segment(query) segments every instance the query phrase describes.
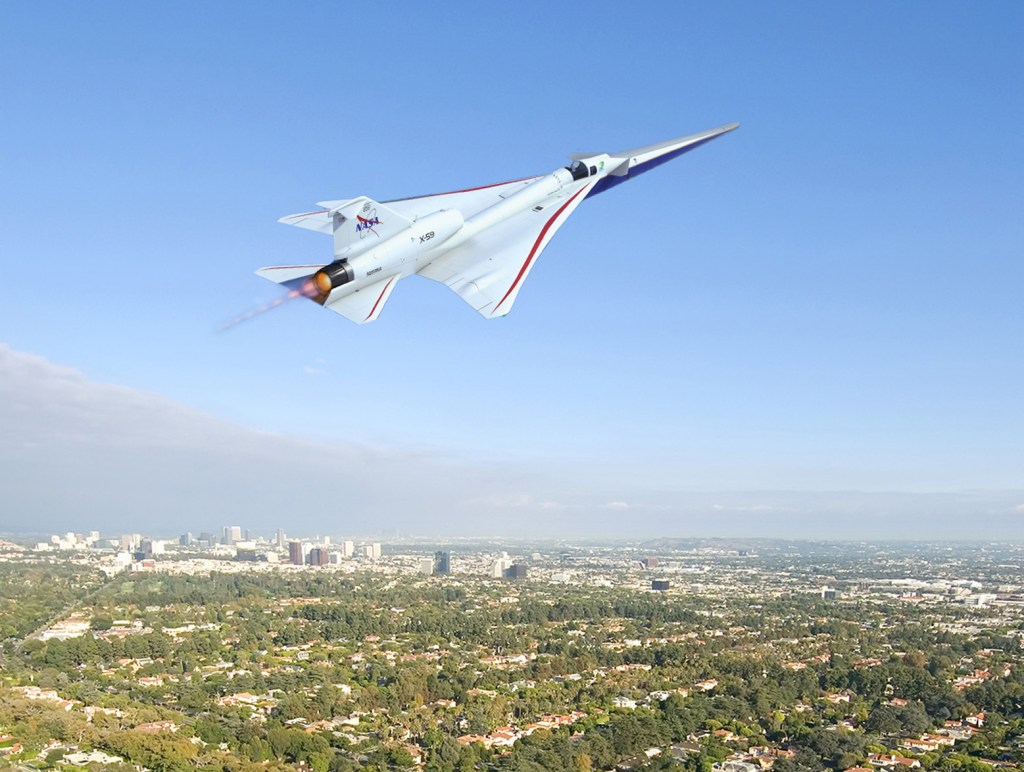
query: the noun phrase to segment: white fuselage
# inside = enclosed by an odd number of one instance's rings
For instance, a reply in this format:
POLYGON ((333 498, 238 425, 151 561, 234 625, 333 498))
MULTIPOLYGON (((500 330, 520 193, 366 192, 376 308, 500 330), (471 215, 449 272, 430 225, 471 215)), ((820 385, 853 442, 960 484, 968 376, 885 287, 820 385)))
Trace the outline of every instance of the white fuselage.
MULTIPOLYGON (((478 234, 530 208, 537 206, 576 182, 572 174, 564 167, 530 182, 500 201, 465 219, 460 211, 453 209, 443 209, 418 218, 403 230, 375 244, 360 245, 336 253, 335 260, 344 260, 351 268, 353 276, 352 280, 335 289, 327 301, 329 303, 389 276, 408 276, 416 273, 438 258, 468 241, 478 234)), ((603 176, 603 171, 590 177, 603 176)))
POLYGON ((344 254, 336 256, 347 261, 354 274, 354 279, 340 289, 355 291, 361 287, 378 281, 382 278, 399 273, 407 275, 417 272, 423 263, 423 257, 449 240, 464 227, 464 218, 458 210, 448 209, 438 211, 420 218, 404 230, 350 257, 344 254))

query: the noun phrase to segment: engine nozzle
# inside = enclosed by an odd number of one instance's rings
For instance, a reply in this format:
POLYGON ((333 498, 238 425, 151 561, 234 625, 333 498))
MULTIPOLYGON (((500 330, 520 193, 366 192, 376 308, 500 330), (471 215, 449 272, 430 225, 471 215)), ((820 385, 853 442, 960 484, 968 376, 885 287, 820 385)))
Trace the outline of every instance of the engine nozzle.
POLYGON ((311 282, 316 291, 322 295, 328 295, 332 290, 354 280, 354 272, 348 263, 342 260, 334 262, 317 271, 311 278, 311 282))

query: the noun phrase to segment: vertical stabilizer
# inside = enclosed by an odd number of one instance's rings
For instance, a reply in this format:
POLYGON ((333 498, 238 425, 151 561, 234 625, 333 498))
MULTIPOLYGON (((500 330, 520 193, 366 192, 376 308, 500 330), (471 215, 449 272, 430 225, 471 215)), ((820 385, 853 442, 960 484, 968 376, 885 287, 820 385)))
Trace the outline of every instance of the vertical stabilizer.
POLYGON ((386 206, 365 196, 342 202, 324 202, 320 204, 328 207, 331 220, 334 240, 334 253, 336 258, 368 249, 407 228, 412 222, 386 206))

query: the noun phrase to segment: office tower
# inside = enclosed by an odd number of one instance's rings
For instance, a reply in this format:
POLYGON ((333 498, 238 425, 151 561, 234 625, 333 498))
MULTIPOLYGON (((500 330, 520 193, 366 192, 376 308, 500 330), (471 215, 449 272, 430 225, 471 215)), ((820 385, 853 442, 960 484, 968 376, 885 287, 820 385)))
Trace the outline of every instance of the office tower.
POLYGON ((434 557, 433 573, 441 575, 450 575, 450 553, 447 551, 436 551, 434 557))
POLYGON ((527 566, 524 564, 513 564, 507 568, 504 574, 505 578, 514 579, 516 580, 525 579, 527 575, 527 566))

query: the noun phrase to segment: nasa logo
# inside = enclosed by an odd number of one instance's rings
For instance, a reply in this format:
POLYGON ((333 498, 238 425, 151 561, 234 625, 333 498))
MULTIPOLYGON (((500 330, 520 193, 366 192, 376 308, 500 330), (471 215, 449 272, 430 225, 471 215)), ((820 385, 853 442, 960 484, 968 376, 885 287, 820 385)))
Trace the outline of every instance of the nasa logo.
POLYGON ((361 239, 368 233, 372 233, 379 238, 379 234, 373 229, 377 226, 382 224, 376 214, 376 210, 367 204, 362 211, 368 216, 356 215, 357 220, 356 231, 361 239))

